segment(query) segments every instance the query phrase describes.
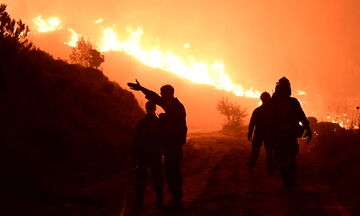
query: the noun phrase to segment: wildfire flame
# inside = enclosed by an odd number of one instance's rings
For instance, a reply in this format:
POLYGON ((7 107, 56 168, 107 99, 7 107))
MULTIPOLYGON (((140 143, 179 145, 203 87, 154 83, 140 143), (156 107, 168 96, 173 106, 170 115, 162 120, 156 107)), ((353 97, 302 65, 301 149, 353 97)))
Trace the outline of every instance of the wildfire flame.
POLYGON ((72 47, 76 47, 78 40, 79 42, 80 37, 78 33, 74 30, 70 28, 69 29, 70 34, 71 32, 71 37, 70 41, 64 43, 67 45, 72 47))
POLYGON ((182 46, 186 49, 192 48, 190 47, 192 46, 188 43, 187 43, 182 46))
MULTIPOLYGON (((121 41, 113 28, 109 27, 103 29, 103 37, 98 41, 97 47, 101 52, 116 51, 122 51, 134 57, 149 67, 156 68, 176 74, 176 75, 196 83, 211 85, 218 89, 220 89, 231 92, 237 96, 243 96, 253 98, 259 98, 260 92, 253 89, 244 89, 242 85, 236 84, 232 81, 230 76, 225 71, 225 65, 223 61, 217 60, 210 64, 205 62, 198 61, 195 57, 190 55, 184 56, 175 55, 171 50, 162 50, 158 44, 146 49, 142 44, 142 38, 144 33, 141 27, 134 29, 129 25, 126 30, 129 34, 127 39, 121 41)), ((52 17, 45 21, 40 15, 32 20, 37 26, 37 32, 48 32, 60 29, 60 19, 56 17, 52 17)), ((75 47, 80 37, 78 33, 73 29, 69 28, 71 35, 70 41, 64 43, 70 46, 75 47)), ((188 49, 191 47, 189 43, 184 44, 184 49, 188 49)), ((103 22, 102 17, 94 22, 96 24, 103 22)))
POLYGON ((100 18, 96 20, 95 19, 94 24, 99 24, 103 22, 105 20, 102 18, 100 18))
POLYGON ((306 92, 301 90, 298 90, 296 91, 298 96, 304 95, 308 95, 307 94, 306 92))
MULTIPOLYGON (((96 45, 98 50, 102 52, 117 51, 122 51, 134 57, 146 65, 153 68, 158 68, 172 73, 196 83, 211 85, 216 88, 231 92, 237 96, 243 96, 251 98, 259 98, 260 92, 252 88, 248 89, 244 89, 242 85, 236 84, 232 81, 230 76, 225 71, 225 65, 223 61, 217 60, 210 64, 205 62, 198 61, 193 55, 180 56, 175 54, 170 50, 162 50, 158 44, 159 40, 157 37, 155 41, 157 43, 149 48, 145 48, 142 44, 142 38, 144 33, 141 27, 134 29, 129 25, 126 30, 129 35, 125 40, 120 40, 116 32, 112 27, 104 28, 101 30, 103 35, 96 45)), ((49 32, 62 29, 61 22, 58 17, 50 17, 45 21, 40 14, 37 18, 32 19, 39 33, 49 32)), ((347 115, 347 114, 341 115, 327 116, 325 121, 335 123, 342 127, 347 129, 352 128, 359 129, 347 115)), ((67 28, 71 34, 71 39, 64 44, 72 47, 76 47, 77 43, 81 36, 73 28, 67 28)), ((305 91, 298 90, 296 92, 298 96, 308 95, 305 91)), ((103 23, 104 19, 100 18, 93 22, 95 25, 103 23)), ((188 42, 183 45, 184 50, 192 48, 188 42)), ((358 120, 358 125, 360 120, 358 120)))
POLYGON ((344 113, 345 114, 328 115, 325 120, 326 122, 330 122, 336 124, 337 124, 341 127, 347 129, 359 129, 359 126, 355 124, 357 123, 360 124, 354 119, 354 115, 353 117, 350 117, 348 114, 344 113))
MULTIPOLYGON (((159 44, 146 49, 142 44, 142 37, 144 33, 141 27, 134 29, 128 25, 127 30, 129 37, 122 41, 119 40, 116 32, 111 27, 103 29, 103 37, 100 41, 99 50, 103 52, 112 51, 122 51, 136 58, 146 65, 153 68, 158 68, 175 74, 196 83, 207 84, 223 90, 231 92, 238 96, 244 96, 254 98, 259 98, 260 92, 252 89, 246 90, 240 85, 234 84, 229 75, 225 71, 225 65, 223 61, 219 60, 215 61, 211 64, 203 62, 197 61, 195 57, 190 55, 184 56, 184 57, 176 55, 171 50, 161 50, 159 44)), ((185 44, 184 48, 190 48, 190 44, 185 44)))
POLYGON ((37 27, 37 31, 41 33, 54 31, 57 30, 61 30, 62 28, 60 19, 57 17, 50 17, 46 20, 43 19, 41 14, 37 17, 32 19, 33 22, 36 26, 37 27))

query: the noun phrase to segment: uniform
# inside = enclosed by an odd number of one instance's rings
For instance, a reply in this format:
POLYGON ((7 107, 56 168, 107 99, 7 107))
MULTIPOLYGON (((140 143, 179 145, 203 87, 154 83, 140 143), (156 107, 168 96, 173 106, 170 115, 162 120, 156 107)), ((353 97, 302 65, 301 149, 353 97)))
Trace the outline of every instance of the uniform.
POLYGON ((180 203, 182 202, 183 192, 183 179, 181 169, 181 162, 183 154, 182 147, 186 141, 187 128, 186 123, 186 113, 185 109, 183 105, 177 98, 173 98, 170 100, 165 100, 153 91, 147 90, 145 93, 146 98, 160 106, 164 109, 165 113, 160 115, 160 119, 162 143, 164 152, 165 160, 165 174, 169 189, 172 194, 173 201, 180 203))
POLYGON ((269 102, 269 108, 272 114, 272 128, 271 126, 272 141, 274 149, 274 155, 280 170, 283 184, 286 190, 287 189, 296 185, 296 156, 299 151, 299 146, 297 142, 298 132, 300 127, 299 123, 300 121, 305 128, 309 128, 309 123, 302 109, 300 104, 296 98, 277 95, 275 94, 269 102))
POLYGON ((157 201, 159 205, 162 204, 163 198, 163 179, 161 159, 162 154, 161 151, 161 144, 159 130, 160 132, 160 123, 158 117, 154 114, 147 114, 144 118, 138 122, 135 132, 135 137, 133 149, 133 153, 135 161, 136 168, 135 172, 136 178, 135 186, 137 203, 141 206, 142 205, 143 195, 146 185, 146 181, 147 171, 149 167, 151 168, 153 180, 153 187, 157 195, 157 201))
POLYGON ((273 172, 273 149, 271 143, 270 135, 271 119, 269 111, 265 103, 255 109, 252 114, 249 126, 249 133, 252 133, 254 126, 255 130, 252 140, 252 151, 251 155, 249 159, 249 165, 250 169, 254 168, 259 155, 262 143, 264 143, 266 153, 266 157, 267 165, 269 173, 273 172))

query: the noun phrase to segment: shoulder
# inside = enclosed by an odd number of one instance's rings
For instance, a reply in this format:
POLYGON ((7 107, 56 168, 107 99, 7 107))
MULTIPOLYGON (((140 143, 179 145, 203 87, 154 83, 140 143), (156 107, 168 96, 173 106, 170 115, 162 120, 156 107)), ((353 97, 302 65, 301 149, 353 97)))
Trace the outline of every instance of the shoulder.
POLYGON ((183 105, 178 98, 174 98, 174 100, 173 100, 175 103, 183 105))
POLYGON ((260 105, 259 107, 255 108, 253 112, 254 114, 260 112, 262 108, 260 105))
POLYGON ((296 105, 300 105, 300 103, 296 98, 292 97, 289 98, 291 99, 289 99, 291 103, 295 104, 296 105))
POLYGON ((184 108, 184 106, 180 101, 178 98, 174 98, 173 103, 177 105, 176 106, 183 108, 184 108))

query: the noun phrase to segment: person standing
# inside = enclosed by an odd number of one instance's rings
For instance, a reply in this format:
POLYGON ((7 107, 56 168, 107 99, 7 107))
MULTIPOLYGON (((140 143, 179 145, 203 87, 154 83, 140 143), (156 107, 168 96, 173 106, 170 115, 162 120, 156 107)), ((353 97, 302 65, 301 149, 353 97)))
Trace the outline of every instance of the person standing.
POLYGON ((261 94, 260 98, 262 102, 262 105, 256 108, 253 112, 250 120, 248 134, 248 140, 251 141, 252 147, 252 151, 249 160, 249 169, 251 172, 254 170, 256 162, 257 161, 262 144, 263 142, 265 147, 267 167, 269 174, 272 174, 274 169, 273 158, 273 149, 271 145, 271 141, 269 131, 270 133, 270 115, 269 110, 266 106, 271 97, 269 93, 265 91, 261 94), (255 127, 255 132, 254 130, 255 127))
POLYGON ((153 102, 162 107, 165 113, 160 114, 161 130, 165 160, 165 174, 168 186, 172 196, 172 198, 167 206, 171 208, 183 208, 183 179, 181 169, 181 162, 183 154, 182 148, 186 141, 187 130, 186 121, 186 113, 185 108, 181 102, 174 96, 174 88, 170 85, 163 85, 160 90, 160 95, 150 90, 145 88, 136 80, 136 83, 128 83, 128 86, 133 90, 139 91, 143 92, 148 100, 153 102))
POLYGON ((279 167, 284 188, 287 191, 291 191, 292 188, 296 186, 296 157, 299 151, 299 146, 296 140, 304 134, 304 137, 307 137, 307 142, 311 142, 312 134, 309 122, 304 113, 298 100, 291 96, 291 88, 289 80, 285 77, 283 77, 277 82, 274 94, 268 103, 272 118, 271 135, 273 140, 272 142, 274 149, 274 154, 276 162, 279 167), (304 130, 306 130, 305 135, 304 130))
POLYGON ((146 115, 138 123, 135 130, 135 135, 133 147, 133 153, 135 164, 135 192, 136 198, 135 207, 142 208, 143 206, 143 197, 146 186, 147 171, 149 167, 151 168, 153 180, 153 187, 156 193, 156 207, 161 207, 163 204, 163 176, 161 159, 162 155, 161 149, 160 134, 160 123, 158 118, 155 113, 156 109, 156 104, 150 101, 146 102, 146 115))

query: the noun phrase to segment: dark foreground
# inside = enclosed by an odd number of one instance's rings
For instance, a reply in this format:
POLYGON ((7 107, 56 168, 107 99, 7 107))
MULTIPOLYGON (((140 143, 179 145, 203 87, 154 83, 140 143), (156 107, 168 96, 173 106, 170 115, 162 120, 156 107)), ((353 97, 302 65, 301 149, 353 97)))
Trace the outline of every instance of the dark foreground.
MULTIPOLYGON (((346 216, 351 215, 350 211, 340 203, 332 192, 313 175, 311 167, 303 156, 299 156, 299 188, 291 193, 285 193, 282 188, 279 175, 269 176, 266 171, 263 151, 260 156, 254 174, 249 174, 247 168, 247 162, 250 152, 250 143, 244 139, 234 138, 215 133, 191 134, 190 141, 185 148, 185 156, 183 166, 184 175, 185 207, 180 212, 154 208, 154 195, 150 186, 148 186, 144 209, 134 209, 131 182, 132 177, 130 169, 120 174, 95 185, 84 186, 79 193, 79 196, 65 197, 57 197, 48 201, 36 200, 30 203, 20 203, 12 204, 16 213, 20 208, 28 215, 114 215, 142 215, 146 216, 165 215, 208 215, 212 216, 225 215, 272 215, 281 216, 314 215, 318 216, 325 215, 337 215, 346 216)), ((167 191, 164 196, 170 197, 167 191)))
POLYGON ((272 176, 268 175, 265 168, 264 157, 264 153, 260 157, 255 172, 252 174, 248 173, 247 166, 247 162, 250 151, 250 145, 246 140, 242 139, 241 140, 214 133, 212 134, 192 134, 191 139, 192 148, 184 162, 185 190, 185 208, 180 211, 157 210, 153 208, 153 200, 149 191, 149 198, 145 209, 139 210, 130 208, 126 211, 127 215, 231 215, 314 215, 318 216, 325 215, 351 215, 349 210, 337 201, 335 194, 331 193, 328 188, 320 183, 321 181, 312 176, 311 169, 309 169, 303 157, 299 156, 299 188, 290 193, 284 193, 278 173, 272 176))

